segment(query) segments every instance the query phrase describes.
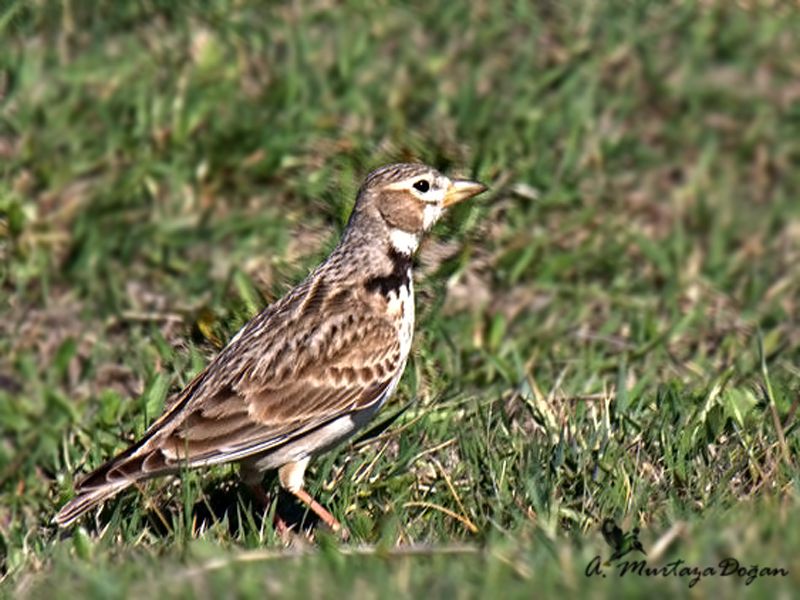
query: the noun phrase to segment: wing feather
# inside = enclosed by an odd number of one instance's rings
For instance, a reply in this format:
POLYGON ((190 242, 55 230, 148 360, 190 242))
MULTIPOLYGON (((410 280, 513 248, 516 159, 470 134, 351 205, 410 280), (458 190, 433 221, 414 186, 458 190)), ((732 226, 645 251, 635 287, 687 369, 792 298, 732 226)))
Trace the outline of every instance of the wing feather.
POLYGON ((250 339, 260 331, 255 329, 240 336, 236 343, 246 343, 251 348, 271 343, 279 352, 267 351, 244 363, 221 384, 213 385, 214 378, 196 387, 195 394, 176 417, 167 422, 158 438, 158 444, 172 460, 196 465, 234 460, 279 446, 346 414, 366 408, 381 399, 402 366, 397 334, 394 323, 355 303, 355 297, 322 282, 307 286, 307 294, 293 299, 293 312, 299 316, 289 324, 286 320, 287 311, 282 311, 281 329, 271 329, 269 320, 262 324, 261 332, 276 331, 276 340, 265 334, 259 339, 250 339))
POLYGON ((277 303, 251 320, 229 344, 174 400, 163 415, 153 423, 142 440, 89 475, 80 487, 89 488, 123 479, 130 481, 175 470, 181 467, 234 461, 279 447, 341 416, 366 408, 382 400, 406 361, 401 354, 396 326, 359 295, 355 286, 334 285, 318 276, 308 279, 277 303))

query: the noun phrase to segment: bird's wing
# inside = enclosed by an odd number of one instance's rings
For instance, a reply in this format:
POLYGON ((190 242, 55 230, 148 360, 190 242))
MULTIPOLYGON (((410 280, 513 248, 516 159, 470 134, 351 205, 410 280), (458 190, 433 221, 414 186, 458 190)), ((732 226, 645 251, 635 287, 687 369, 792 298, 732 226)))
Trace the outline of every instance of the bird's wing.
POLYGON ((87 476, 78 486, 79 491, 127 480, 143 479, 180 468, 233 461, 277 447, 340 416, 365 408, 381 400, 404 364, 395 325, 365 304, 354 290, 334 288, 320 278, 308 280, 268 310, 254 318, 210 364, 178 396, 163 415, 153 423, 141 440, 87 476))
MULTIPOLYGON (((217 391, 196 406, 161 444, 164 450, 178 459, 193 464, 206 464, 234 460, 269 450, 339 417, 368 407, 381 399, 402 366, 399 345, 394 327, 385 320, 364 318, 351 332, 341 332, 347 342, 344 346, 331 340, 323 342, 323 347, 310 352, 316 359, 305 361, 294 357, 295 366, 279 377, 275 372, 279 367, 268 368, 266 373, 252 377, 217 391)), ((280 359, 292 361, 291 355, 280 359)))

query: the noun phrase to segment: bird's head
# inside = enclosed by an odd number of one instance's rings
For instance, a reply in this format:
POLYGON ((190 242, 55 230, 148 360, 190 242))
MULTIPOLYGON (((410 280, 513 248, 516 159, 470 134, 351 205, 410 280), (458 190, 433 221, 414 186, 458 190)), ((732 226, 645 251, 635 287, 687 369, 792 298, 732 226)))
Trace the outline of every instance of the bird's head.
POLYGON ((396 251, 409 255, 415 252, 423 234, 435 224, 446 209, 486 190, 486 186, 478 182, 449 178, 433 168, 423 164, 411 163, 390 164, 375 170, 368 175, 360 189, 353 214, 353 220, 363 215, 384 224, 388 233, 390 242, 396 251))

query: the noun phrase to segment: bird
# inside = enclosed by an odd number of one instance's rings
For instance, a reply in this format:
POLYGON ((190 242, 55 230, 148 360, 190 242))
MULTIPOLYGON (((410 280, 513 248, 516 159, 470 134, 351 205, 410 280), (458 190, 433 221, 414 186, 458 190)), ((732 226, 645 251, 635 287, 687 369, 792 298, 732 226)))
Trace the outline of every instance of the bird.
POLYGON ((266 471, 277 470, 279 484, 335 532, 344 531, 336 518, 304 489, 304 473, 311 459, 334 448, 367 424, 396 390, 411 350, 415 316, 412 264, 422 238, 448 208, 489 189, 484 184, 466 179, 451 179, 434 168, 421 163, 397 163, 377 168, 365 177, 340 240, 327 258, 284 296, 258 313, 238 331, 210 363, 171 399, 164 411, 135 443, 77 481, 74 487, 75 495, 52 517, 55 524, 66 528, 92 509, 130 486, 149 479, 218 464, 239 463, 241 480, 252 489, 258 489, 266 471))

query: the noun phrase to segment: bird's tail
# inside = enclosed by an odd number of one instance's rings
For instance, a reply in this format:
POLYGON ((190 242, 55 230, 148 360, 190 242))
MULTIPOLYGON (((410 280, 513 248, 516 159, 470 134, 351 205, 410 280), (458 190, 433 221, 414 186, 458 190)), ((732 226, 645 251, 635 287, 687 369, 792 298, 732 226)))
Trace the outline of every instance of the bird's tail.
POLYGON ((152 448, 147 445, 148 440, 145 438, 85 476, 75 487, 76 497, 63 506, 55 516, 52 521, 62 527, 68 526, 90 509, 139 481, 177 471, 176 466, 168 465, 165 455, 159 447, 152 448))
POLYGON ((61 527, 67 527, 89 510, 125 489, 134 482, 130 481, 121 480, 80 493, 61 508, 52 521, 61 527))

